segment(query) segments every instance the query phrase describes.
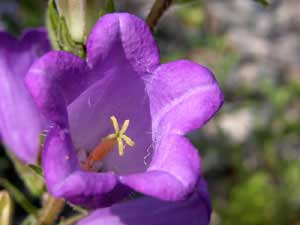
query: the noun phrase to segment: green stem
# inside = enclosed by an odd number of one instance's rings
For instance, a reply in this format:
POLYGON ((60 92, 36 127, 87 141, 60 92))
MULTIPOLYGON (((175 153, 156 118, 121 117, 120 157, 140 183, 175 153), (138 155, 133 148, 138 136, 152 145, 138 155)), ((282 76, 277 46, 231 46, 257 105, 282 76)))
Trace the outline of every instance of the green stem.
POLYGON ((154 28, 165 11, 168 9, 172 2, 172 0, 156 0, 152 7, 150 12, 148 16, 147 17, 146 21, 152 31, 154 30, 154 28))
POLYGON ((53 224, 64 207, 64 201, 65 200, 52 197, 49 193, 48 199, 47 199, 45 204, 39 215, 36 225, 51 225, 53 224))

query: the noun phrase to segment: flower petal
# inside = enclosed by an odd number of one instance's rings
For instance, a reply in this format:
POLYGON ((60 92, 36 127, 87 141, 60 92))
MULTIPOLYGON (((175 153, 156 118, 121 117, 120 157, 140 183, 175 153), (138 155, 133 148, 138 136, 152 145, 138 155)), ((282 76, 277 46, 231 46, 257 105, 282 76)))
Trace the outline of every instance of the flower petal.
POLYGON ((124 55, 129 64, 131 65, 134 71, 145 73, 149 73, 159 65, 159 52, 155 41, 149 28, 144 21, 133 15, 126 13, 114 13, 112 14, 108 14, 102 17, 95 25, 87 41, 87 54, 88 62, 92 65, 101 64, 102 68, 105 64, 105 62, 114 61, 119 54, 124 55))
POLYGON ((93 76, 88 72, 88 68, 85 62, 80 58, 70 53, 59 51, 52 51, 47 54, 34 63, 26 76, 25 81, 34 99, 41 111, 50 122, 58 124, 64 127, 68 127, 68 123, 66 106, 76 98, 93 80, 93 76))
POLYGON ((198 64, 185 60, 181 60, 174 62, 162 65, 155 71, 153 75, 146 80, 148 93, 150 100, 150 107, 152 119, 152 129, 155 146, 154 155, 150 165, 146 173, 135 174, 121 177, 120 181, 135 190, 151 196, 166 200, 177 200, 185 198, 193 189, 200 173, 200 161, 197 151, 194 147, 184 136, 187 132, 200 127, 213 116, 220 107, 223 101, 223 95, 212 73, 204 67, 198 64))
POLYGON ((170 63, 164 64, 157 68, 153 75, 149 78, 147 86, 150 100, 151 115, 153 119, 153 130, 159 134, 163 132, 175 133, 183 135, 190 131, 202 127, 220 108, 223 102, 223 94, 212 72, 207 68, 199 64, 186 60, 179 60, 170 63))
POLYGON ((198 154, 193 145, 184 137, 177 135, 169 135, 161 139, 160 143, 157 143, 155 149, 153 158, 149 167, 145 173, 139 173, 120 177, 120 182, 130 187, 136 191, 164 200, 173 201, 184 199, 194 188, 195 184, 200 173, 200 162, 198 154))
POLYGON ((193 194, 187 199, 183 201, 173 202, 165 202, 149 197, 144 197, 139 199, 133 200, 118 204, 116 204, 108 208, 99 209, 93 212, 88 216, 76 224, 79 225, 138 225, 142 224, 147 225, 200 225, 208 225, 210 219, 211 209, 208 192, 204 180, 199 182, 193 194))
POLYGON ((1 138, 5 145, 17 155, 22 160, 27 163, 36 163, 39 145, 39 136, 45 124, 45 122, 32 99, 24 83, 24 77, 31 64, 39 57, 46 52, 50 50, 50 45, 45 30, 41 29, 37 29, 33 30, 27 30, 23 35, 19 41, 4 32, 0 32, 0 90, 0 126, 1 138))
POLYGON ((78 161, 68 130, 57 127, 52 127, 48 135, 45 143, 42 157, 43 163, 43 169, 48 190, 53 196, 67 198, 71 203, 83 205, 87 207, 92 207, 105 206, 111 204, 117 199, 122 198, 125 193, 125 189, 117 186, 117 177, 112 173, 94 173, 81 171, 78 161))

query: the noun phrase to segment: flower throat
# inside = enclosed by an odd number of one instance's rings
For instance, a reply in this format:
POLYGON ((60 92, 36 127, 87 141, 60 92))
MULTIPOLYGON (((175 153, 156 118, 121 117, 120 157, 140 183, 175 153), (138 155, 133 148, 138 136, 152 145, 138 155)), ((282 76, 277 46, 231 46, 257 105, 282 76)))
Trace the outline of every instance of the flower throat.
POLYGON ((114 128, 115 132, 115 133, 110 134, 105 137, 101 141, 96 147, 89 155, 85 163, 85 170, 90 171, 92 166, 94 162, 101 160, 106 157, 109 152, 117 145, 118 145, 118 150, 119 156, 123 156, 124 154, 125 145, 124 142, 129 146, 133 147, 135 143, 132 139, 125 135, 126 130, 127 131, 129 124, 129 120, 125 120, 120 130, 118 122, 115 116, 111 116, 110 119, 114 128))

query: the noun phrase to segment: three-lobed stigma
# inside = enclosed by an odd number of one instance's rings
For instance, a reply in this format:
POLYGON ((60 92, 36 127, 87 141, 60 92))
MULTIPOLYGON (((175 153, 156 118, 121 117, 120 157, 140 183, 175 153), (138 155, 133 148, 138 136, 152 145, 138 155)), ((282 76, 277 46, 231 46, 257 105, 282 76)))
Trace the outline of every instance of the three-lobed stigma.
POLYGON ((116 133, 111 134, 104 138, 105 139, 116 139, 118 143, 118 151, 120 156, 122 156, 124 153, 125 146, 123 142, 123 141, 129 146, 134 146, 134 141, 126 135, 125 134, 129 126, 129 120, 125 120, 121 128, 122 129, 119 129, 119 125, 117 120, 115 116, 111 116, 110 119, 113 125, 115 132, 116 133))
POLYGON ((90 170, 93 163, 93 162, 101 160, 113 149, 116 144, 118 145, 118 152, 120 156, 124 155, 125 144, 132 147, 135 144, 133 140, 126 135, 125 134, 129 126, 129 120, 125 120, 121 128, 120 130, 120 128, 117 120, 115 116, 111 116, 110 119, 114 128, 114 133, 108 135, 104 138, 101 141, 96 147, 89 155, 85 163, 85 166, 86 170, 90 170))

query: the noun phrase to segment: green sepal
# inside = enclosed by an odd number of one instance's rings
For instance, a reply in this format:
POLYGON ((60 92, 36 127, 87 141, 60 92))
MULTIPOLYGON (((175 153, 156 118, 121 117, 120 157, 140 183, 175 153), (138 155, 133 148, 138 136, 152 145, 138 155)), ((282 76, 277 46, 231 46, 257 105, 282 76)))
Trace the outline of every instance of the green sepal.
POLYGON ((43 172, 41 167, 37 165, 31 164, 28 165, 35 173, 43 178, 43 172))
POLYGON ((37 173, 36 168, 34 169, 31 167, 25 164, 16 157, 9 151, 5 151, 13 163, 16 170, 18 174, 23 181, 26 187, 30 192, 33 196, 37 197, 41 196, 45 189, 44 185, 44 181, 41 175, 37 173))

